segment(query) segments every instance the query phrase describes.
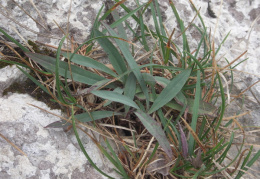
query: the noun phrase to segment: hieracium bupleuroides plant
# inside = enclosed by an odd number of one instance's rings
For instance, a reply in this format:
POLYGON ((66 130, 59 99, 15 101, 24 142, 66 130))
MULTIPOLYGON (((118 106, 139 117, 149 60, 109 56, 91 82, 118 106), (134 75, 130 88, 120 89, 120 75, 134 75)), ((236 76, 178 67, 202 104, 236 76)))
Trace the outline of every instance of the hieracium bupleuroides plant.
MULTIPOLYGON (((205 178, 218 175, 223 178, 240 178, 245 172, 259 157, 259 151, 251 160, 252 148, 245 150, 243 144, 237 148, 236 154, 233 158, 227 155, 233 144, 235 135, 240 134, 244 135, 244 131, 234 118, 227 121, 223 121, 226 104, 226 96, 222 82, 222 77, 230 66, 222 68, 217 65, 215 57, 221 49, 221 45, 216 49, 202 18, 199 11, 190 0, 190 2, 194 10, 194 18, 200 19, 200 24, 189 23, 185 26, 173 2, 169 0, 169 5, 172 9, 178 25, 172 29, 166 29, 163 22, 159 4, 157 0, 151 0, 143 4, 136 1, 137 7, 133 10, 124 5, 124 1, 115 0, 115 4, 103 12, 104 7, 101 8, 97 16, 88 40, 81 44, 76 44, 68 34, 64 34, 56 51, 56 57, 48 56, 34 52, 11 37, 1 29, 0 30, 7 38, 23 50, 23 54, 19 55, 21 62, 16 62, 5 59, 1 61, 17 65, 21 71, 56 102, 60 105, 67 116, 46 127, 61 127, 67 130, 73 129, 79 145, 84 154, 94 168, 107 177, 113 178, 97 167, 85 149, 78 134, 78 130, 84 131, 96 144, 100 150, 110 161, 114 166, 117 173, 123 178, 165 178, 205 178), (187 34, 190 27, 197 29, 201 37, 196 47, 188 45, 190 40, 187 34), (143 17, 149 8, 154 23, 152 28, 146 24, 143 17), (102 135, 103 144, 92 136, 87 130, 102 135), (121 18, 116 10, 120 8, 126 13, 121 18), (127 22, 130 17, 135 21, 134 26, 127 22), (99 58, 107 59, 107 63, 100 63, 99 58), (106 20, 109 16, 114 20, 108 24, 106 20), (67 41, 67 50, 61 49, 67 41), (220 101, 221 106, 216 106, 216 101, 220 101), (177 45, 178 38, 182 45, 177 45)), ((227 35, 221 43, 227 39, 227 35)))

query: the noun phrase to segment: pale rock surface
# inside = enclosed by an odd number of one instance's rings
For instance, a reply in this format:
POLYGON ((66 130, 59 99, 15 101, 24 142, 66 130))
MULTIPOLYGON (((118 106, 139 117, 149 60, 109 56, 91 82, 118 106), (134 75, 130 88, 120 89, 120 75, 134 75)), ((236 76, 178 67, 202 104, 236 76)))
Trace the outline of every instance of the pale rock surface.
MULTIPOLYGON (((1 146, 0 151, 0 178, 10 178, 14 179, 21 178, 77 178, 81 179, 103 178, 89 163, 81 151, 78 145, 75 137, 73 131, 65 133, 62 129, 44 128, 46 126, 51 123, 59 120, 59 118, 28 104, 35 105, 45 110, 50 111, 49 107, 45 104, 34 99, 27 94, 12 94, 12 93, 0 98, 0 133, 12 142, 24 152, 27 156, 23 155, 15 149, 8 143, 0 137, 1 146)), ((113 165, 103 158, 95 144, 81 132, 79 131, 80 136, 85 148, 95 164, 102 169, 108 174, 117 178, 118 176, 112 172, 113 165)), ((62 115, 60 110, 51 110, 51 112, 58 115, 62 115)))
MULTIPOLYGON (((212 0, 211 6, 216 15, 221 17, 219 19, 211 18, 207 12, 208 0, 197 0, 192 2, 194 2, 197 8, 201 8, 200 12, 205 23, 215 38, 216 46, 219 46, 222 41, 229 31, 231 31, 229 36, 216 58, 222 66, 227 65, 222 55, 230 62, 236 58, 243 52, 248 49, 247 54, 240 59, 240 61, 249 58, 246 62, 238 66, 237 70, 248 72, 246 73, 235 72, 235 89, 236 95, 260 79, 260 65, 259 61, 260 55, 260 22, 259 18, 260 14, 260 1, 256 0, 224 0, 222 6, 220 0, 212 0), (217 29, 215 29, 217 23, 217 29)), ((42 1, 36 0, 33 1, 43 17, 44 21, 42 20, 28 0, 15 0, 38 21, 42 24, 37 24, 31 19, 11 0, 2 0, 0 8, 0 26, 17 39, 22 40, 15 32, 13 27, 15 27, 26 40, 30 39, 57 46, 62 34, 53 20, 55 20, 65 31, 67 23, 67 20, 70 4, 68 0, 46 0, 42 1), (17 25, 5 17, 10 17, 20 23, 30 28, 29 30, 17 25), (45 29, 40 26, 49 26, 45 29), (8 12, 4 10, 8 8, 8 12)), ((13 116, 20 115, 22 116, 39 114, 46 117, 33 127, 29 127, 34 130, 30 132, 28 126, 33 125, 35 121, 28 125, 25 119, 15 120, 12 123, 12 129, 2 128, 1 133, 7 135, 13 142, 26 151, 28 151, 27 155, 34 155, 34 153, 41 153, 42 141, 37 142, 40 138, 46 141, 43 143, 52 147, 55 145, 60 145, 58 137, 65 136, 62 140, 69 140, 69 137, 61 131, 47 130, 43 129, 44 125, 53 120, 51 116, 39 111, 29 110, 25 113, 17 110, 17 114, 6 114, 13 116), (42 136, 30 137, 32 135, 20 132, 19 135, 24 140, 15 140, 17 136, 12 139, 10 135, 14 135, 14 132, 7 132, 7 130, 15 130, 16 123, 29 133, 50 133, 52 137, 42 136)), ((1 170, 6 172, 0 174, 0 178, 2 178, 12 171, 19 168, 23 174, 28 176, 38 172, 44 176, 49 176, 67 175, 72 176, 72 172, 86 171, 79 166, 67 167, 68 162, 61 162, 62 154, 58 155, 56 161, 52 160, 38 159, 38 156, 27 159, 19 153, 10 147, 7 143, 2 149, 2 154, 8 154, 8 157, 1 155, 1 160, 7 162, 1 163, 1 170), (40 166, 35 160, 43 160, 40 166), (29 167, 24 171, 22 163, 29 167)), ((79 0, 73 0, 71 8, 70 21, 70 33, 78 42, 82 42, 86 40, 89 34, 96 15, 100 8, 103 1, 91 0, 87 1, 79 0)), ((258 84, 251 89, 256 94, 254 98, 250 92, 246 92, 246 97, 244 103, 242 98, 235 101, 228 111, 227 115, 232 115, 239 111, 252 110, 251 115, 242 117, 243 125, 254 125, 259 126, 260 122, 259 118, 260 114, 259 97, 260 99, 260 85, 258 84)), ((160 0, 163 19, 169 32, 176 28, 173 39, 178 36, 180 31, 178 29, 176 20, 168 3, 168 0, 160 0)), ((173 0, 181 17, 184 21, 186 27, 193 18, 195 14, 187 0, 173 0)), ((191 45, 191 52, 199 42, 200 35, 195 28, 190 28, 187 32, 191 45)), ((12 100, 19 104, 12 96, 21 97, 20 100, 27 100, 31 97, 20 95, 12 94, 1 99, 4 102, 12 100)), ((153 24, 151 15, 149 13, 145 15, 145 22, 153 24)), ((67 145, 61 149, 70 151, 74 143, 68 141, 67 145)), ((80 161, 84 159, 80 151, 75 149, 73 152, 82 157, 77 157, 80 161)), ((125 1, 127 5, 134 6, 134 0, 125 1)), ((129 24, 135 24, 134 20, 128 19, 129 24)), ((9 125, 5 118, 5 122, 1 122, 1 125, 9 125)), ((62 155, 69 161, 71 156, 62 155)), ((258 136, 254 143, 260 143, 258 136)), ((226 76, 229 84, 230 84, 230 76, 226 76)), ((180 45, 180 38, 175 41, 180 45)), ((148 1, 140 0, 140 4, 148 1)), ((198 19, 196 19, 194 24, 198 24, 198 19)), ((2 80, 0 85, 4 86, 2 80)), ((124 13, 120 10, 122 16, 124 13)), ((63 152, 54 152, 57 154, 63 152)), ((259 171, 260 167, 258 166, 257 170, 259 171)), ((24 104, 27 102, 19 102, 24 104)))
POLYGON ((26 76, 15 66, 7 66, 1 69, 0 70, 0 96, 2 96, 3 90, 7 88, 13 83, 19 81, 17 82, 22 82, 26 80, 26 76))

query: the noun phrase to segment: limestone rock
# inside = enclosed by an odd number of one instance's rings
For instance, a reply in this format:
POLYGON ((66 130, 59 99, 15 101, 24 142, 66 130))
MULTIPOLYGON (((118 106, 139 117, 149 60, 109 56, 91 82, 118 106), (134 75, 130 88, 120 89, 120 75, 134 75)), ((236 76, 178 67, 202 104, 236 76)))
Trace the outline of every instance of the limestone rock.
POLYGON ((22 82, 26 80, 26 76, 15 66, 14 65, 12 66, 7 66, 1 69, 0 70, 0 95, 1 97, 4 90, 4 89, 8 88, 11 84, 17 81, 22 82))
MULTIPOLYGON (((10 178, 14 179, 21 178, 75 178, 80 179, 105 178, 94 169, 87 160, 81 151, 78 145, 73 131, 65 133, 62 129, 44 128, 46 125, 61 119, 37 108, 29 105, 32 104, 44 109, 50 111, 47 105, 34 99, 27 94, 10 94, 1 98, 0 99, 0 133, 22 150, 27 156, 23 155, 0 137, 1 146, 0 151, 0 178, 10 178)), ((81 139, 83 142, 86 150, 91 157, 94 163, 108 174, 117 178, 118 176, 112 172, 113 165, 106 160, 99 151, 95 144, 88 138, 86 138, 85 134, 79 131, 81 139)), ((51 110, 51 112, 58 115, 62 115, 60 110, 51 110)))

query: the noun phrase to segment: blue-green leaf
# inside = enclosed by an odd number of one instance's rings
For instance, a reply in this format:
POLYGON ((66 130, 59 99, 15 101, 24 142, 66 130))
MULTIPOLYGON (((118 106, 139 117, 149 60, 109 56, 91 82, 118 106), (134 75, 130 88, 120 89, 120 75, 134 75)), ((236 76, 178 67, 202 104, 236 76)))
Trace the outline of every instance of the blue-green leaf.
POLYGON ((99 97, 113 101, 117 102, 133 107, 137 109, 139 109, 139 108, 135 102, 131 99, 128 97, 115 92, 103 90, 99 90, 97 91, 92 91, 91 93, 99 97))
MULTIPOLYGON (((112 76, 116 77, 117 75, 110 69, 105 65, 89 57, 77 54, 74 54, 72 59, 70 59, 72 63, 73 62, 80 65, 87 67, 93 68, 104 72, 112 76)), ((68 58, 71 58, 72 54, 73 53, 69 53, 63 52, 62 55, 68 58)))
POLYGON ((150 114, 151 113, 157 110, 162 107, 173 99, 180 91, 185 84, 189 77, 191 72, 191 69, 186 69, 178 75, 173 79, 171 81, 162 91, 155 100, 148 113, 150 114))
POLYGON ((135 113, 145 127, 149 132, 150 133, 155 137, 160 145, 166 153, 171 160, 173 156, 171 148, 168 140, 162 128, 161 127, 152 117, 140 110, 139 110, 136 112, 135 113))
MULTIPOLYGON (((136 78, 133 73, 130 73, 126 81, 126 84, 124 90, 124 95, 128 97, 133 100, 135 95, 136 87, 136 78)), ((127 113, 129 109, 129 106, 125 106, 125 113, 127 113)))
MULTIPOLYGON (((71 65, 71 69, 74 82, 75 81, 80 82, 86 84, 92 85, 101 80, 102 80, 106 79, 98 75, 83 69, 77 66, 73 65, 71 65)), ((55 58, 44 55, 28 52, 27 51, 26 55, 33 60, 41 65, 47 70, 51 72, 55 72, 55 66, 56 60, 55 58)), ((59 63, 59 75, 65 77, 66 68, 67 70, 68 68, 68 63, 61 61, 59 63)), ((68 75, 68 78, 70 78, 70 75, 68 75)))
POLYGON ((88 112, 84 113, 83 113, 75 115, 75 118, 80 121, 83 122, 89 122, 94 120, 98 120, 104 118, 111 117, 116 115, 120 115, 122 114, 118 113, 111 111, 92 111, 94 112, 86 113, 88 112))
MULTIPOLYGON (((110 61, 115 70, 119 75, 122 74, 127 71, 126 64, 124 59, 119 52, 115 46, 110 42, 108 38, 98 38, 97 40, 98 42, 106 53, 108 54, 109 61, 110 61)), ((97 30, 94 30, 95 37, 104 36, 105 36, 104 34, 97 30)), ((124 81, 126 80, 125 77, 123 77, 124 81)))
MULTIPOLYGON (((136 62, 131 53, 128 47, 128 43, 124 41, 117 39, 115 39, 115 41, 120 49, 126 60, 129 66, 135 75, 145 96, 146 96, 146 100, 147 108, 149 105, 149 100, 148 89, 145 84, 143 77, 136 62)), ((103 24, 111 35, 115 37, 119 37, 118 36, 114 30, 106 24, 103 23, 103 24)))
MULTIPOLYGON (((196 132, 197 125, 197 121, 199 114, 199 108, 201 96, 201 88, 200 83, 201 85, 200 75, 200 71, 201 70, 197 69, 197 75, 196 90, 194 104, 192 110, 193 114, 192 117, 191 128, 196 132)), ((195 141, 194 137, 191 135, 190 134, 189 145, 189 154, 192 155, 194 151, 195 141)))

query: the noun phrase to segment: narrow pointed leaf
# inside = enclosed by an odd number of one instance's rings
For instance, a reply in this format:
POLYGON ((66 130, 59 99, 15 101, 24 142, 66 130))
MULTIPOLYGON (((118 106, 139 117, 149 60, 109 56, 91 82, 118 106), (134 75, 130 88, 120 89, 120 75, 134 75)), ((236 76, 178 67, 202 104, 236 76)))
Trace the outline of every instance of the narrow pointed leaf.
POLYGON ((151 113, 157 110, 162 107, 173 99, 180 91, 185 84, 188 79, 190 75, 191 71, 190 69, 186 69, 178 75, 172 80, 171 81, 163 90, 158 96, 155 100, 148 113, 150 114, 151 113))
POLYGON ((180 135, 182 148, 182 152, 185 159, 188 157, 188 145, 186 136, 182 128, 182 127, 178 121, 179 131, 180 129, 180 135))
POLYGON ((94 112, 90 112, 90 116, 88 112, 84 113, 75 115, 75 118, 80 121, 83 122, 89 122, 95 120, 103 119, 104 118, 111 117, 117 115, 121 115, 120 113, 116 113, 112 111, 92 111, 94 112))
MULTIPOLYGON (((192 131, 196 131, 197 125, 197 121, 199 114, 199 108, 201 96, 201 88, 200 71, 198 67, 197 75, 196 90, 194 103, 192 111, 193 111, 191 126, 191 128, 194 130, 192 131)), ((192 155, 194 151, 195 141, 194 137, 191 134, 189 141, 189 154, 192 155)))
MULTIPOLYGON (((174 98, 176 102, 182 106, 187 105, 188 101, 187 103, 187 99, 181 91, 176 95, 176 97, 174 98)), ((158 84, 165 88, 170 82, 171 81, 163 77, 156 76, 155 79, 158 84)))
POLYGON ((159 144, 163 149, 171 160, 173 156, 171 148, 168 140, 163 130, 159 124, 151 117, 147 114, 139 110, 136 112, 135 113, 142 123, 145 126, 149 133, 153 135, 157 140, 159 144))
POLYGON ((25 52, 29 52, 29 50, 17 41, 6 33, 3 29, 0 28, 0 32, 2 32, 7 38, 18 46, 25 52))
POLYGON ((117 9, 114 9, 111 13, 115 21, 115 22, 111 24, 111 28, 114 23, 114 27, 117 27, 118 33, 119 33, 121 38, 126 39, 127 39, 127 36, 124 25, 123 26, 124 17, 120 19, 119 13, 118 13, 117 9))
MULTIPOLYGON (((126 84, 124 90, 124 95, 128 97, 133 100, 135 95, 136 87, 136 79, 133 73, 130 73, 126 81, 126 84)), ((129 106, 125 106, 125 113, 127 113, 129 109, 129 106)))
POLYGON ((92 91, 92 95, 93 94, 99 97, 113 101, 117 102, 133 107, 137 109, 139 109, 139 108, 135 102, 128 97, 115 92, 102 90, 98 90, 100 91, 92 91))
POLYGON ((144 6, 147 4, 144 4, 140 6, 134 10, 133 10, 130 12, 129 12, 123 17, 117 20, 112 24, 111 23, 111 28, 114 28, 118 26, 118 24, 122 23, 124 21, 128 18, 130 17, 144 6))
MULTIPOLYGON (((75 81, 80 82, 86 84, 92 85, 101 80, 102 80, 106 79, 98 75, 83 69, 77 66, 73 65, 71 65, 71 69, 74 82, 75 81)), ((55 66, 56 60, 55 58, 44 55, 28 52, 27 51, 26 55, 33 60, 41 65, 47 70, 51 72, 55 72, 55 66)), ((59 75, 65 77, 66 68, 67 70, 68 68, 68 63, 61 61, 59 63, 59 75)), ((68 75, 68 78, 70 78, 70 75, 68 75)))
POLYGON ((32 76, 27 72, 25 70, 18 66, 19 69, 31 80, 39 87, 48 94, 49 94, 49 92, 46 87, 32 76))
POLYGON ((43 128, 64 128, 65 129, 67 127, 71 126, 71 123, 68 122, 64 120, 59 120, 61 121, 56 121, 52 123, 51 123, 48 125, 43 128))
MULTIPOLYGON (((108 55, 109 60, 116 71, 119 75, 122 74, 127 71, 126 64, 124 59, 119 52, 115 46, 110 42, 108 38, 98 38, 97 40, 99 44, 100 44, 103 49, 108 55)), ((104 34, 97 30, 94 30, 95 37, 104 36, 105 36, 104 34)), ((122 78, 125 79, 125 77, 122 78)))
POLYGON ((257 151, 257 152, 251 160, 247 163, 246 167, 242 168, 244 170, 242 171, 240 171, 236 177, 235 179, 237 179, 241 178, 241 177, 244 173, 245 170, 246 172, 256 161, 257 163, 257 159, 259 162, 260 154, 260 150, 257 151))
MULTIPOLYGON (((217 108, 211 104, 203 101, 200 101, 199 110, 199 115, 207 115, 212 117, 216 117, 216 114, 217 108)), ((180 102, 176 102, 176 99, 175 99, 179 93, 178 93, 174 99, 164 105, 168 107, 169 107, 178 111, 181 111, 184 105, 183 106, 180 102)), ((194 99, 190 98, 186 98, 187 102, 187 106, 189 110, 188 111, 189 114, 193 114, 193 111, 192 111, 194 103, 194 99)), ((139 92, 138 91, 136 95, 139 99, 144 100, 145 100, 143 93, 139 92)), ((150 97, 150 101, 153 102, 154 102, 154 100, 151 95, 150 97)), ((158 96, 157 94, 156 96, 158 96)), ((185 102, 184 104, 186 104, 185 102)))
MULTIPOLYGON (((110 80, 108 79, 103 80, 99 81, 91 86, 91 87, 80 90, 77 90, 77 92, 73 94, 76 96, 84 95, 89 94, 92 92, 90 91, 97 90, 102 87, 105 87, 105 86, 110 80)), ((113 87, 113 85, 109 84, 107 87, 113 87)))
MULTIPOLYGON (((103 64, 89 57, 77 54, 74 54, 72 59, 70 59, 72 63, 73 62, 80 65, 87 67, 93 68, 104 72, 110 75, 115 77, 117 76, 113 71, 103 64)), ((73 53, 68 53, 64 52, 63 54, 62 52, 62 55, 68 58, 71 58, 72 54, 73 53)))
POLYGON ((73 105, 72 108, 72 123, 74 132, 79 145, 81 149, 85 156, 93 167, 99 172, 105 176, 111 179, 112 179, 114 178, 108 175, 98 168, 94 162, 92 160, 86 151, 83 144, 82 144, 81 140, 77 131, 76 125, 75 118, 73 114, 74 114, 73 105))
MULTIPOLYGON (((112 91, 119 94, 121 94, 119 95, 123 94, 123 89, 119 87, 116 88, 112 91)), ((104 104, 104 108, 105 107, 111 104, 113 101, 109 100, 104 104)))
POLYGON ((145 83, 151 86, 154 86, 156 82, 154 76, 153 76, 149 73, 142 73, 142 75, 144 79, 145 83))
MULTIPOLYGON (((148 90, 146 86, 142 75, 135 60, 132 55, 128 47, 128 43, 124 41, 117 39, 115 39, 115 41, 120 49, 126 60, 129 66, 135 75, 140 85, 143 92, 146 97, 146 102, 148 108, 149 105, 149 99, 148 90)), ((118 36, 114 30, 106 24, 104 22, 103 24, 108 31, 112 36, 116 37, 118 36)))

